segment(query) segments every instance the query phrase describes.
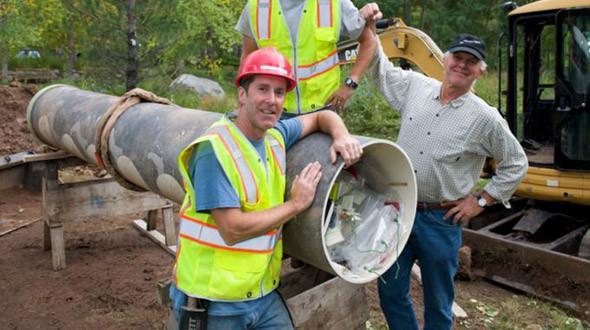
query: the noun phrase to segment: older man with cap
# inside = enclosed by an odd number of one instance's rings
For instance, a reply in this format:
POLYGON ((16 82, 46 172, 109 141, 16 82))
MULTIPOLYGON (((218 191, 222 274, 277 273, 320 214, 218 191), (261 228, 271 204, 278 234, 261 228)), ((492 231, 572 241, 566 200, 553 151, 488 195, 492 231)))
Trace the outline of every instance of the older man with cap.
POLYGON ((317 162, 309 163, 293 181, 289 200, 284 201, 286 182, 286 151, 298 140, 315 131, 329 133, 334 141, 329 152, 334 163, 339 153, 347 166, 361 158, 362 150, 358 141, 350 135, 339 116, 332 111, 323 111, 279 121, 287 92, 293 89, 296 83, 289 61, 272 47, 255 50, 245 59, 237 79, 239 105, 236 113, 227 115, 214 124, 199 138, 186 147, 179 156, 179 166, 185 183, 186 195, 180 214, 179 243, 175 267, 174 286, 170 289, 174 312, 181 325, 200 323, 200 328, 216 329, 291 329, 292 325, 286 307, 277 293, 282 256, 281 226, 311 205, 321 174, 321 165, 317 162), (188 297, 190 297, 188 308, 182 308, 188 297))
POLYGON ((461 225, 465 226, 488 206, 498 202, 509 208, 509 199, 526 172, 528 164, 524 151, 497 110, 470 91, 476 81, 485 71, 485 46, 482 40, 472 35, 459 34, 444 55, 444 78, 442 83, 417 72, 403 70, 392 65, 380 46, 369 68, 369 74, 389 103, 401 113, 401 124, 397 143, 406 151, 414 166, 418 185, 418 202, 415 223, 409 240, 399 258, 399 268, 394 266, 385 274, 379 284, 381 306, 391 329, 417 329, 418 325, 409 293, 411 268, 416 260, 420 263, 424 295, 424 329, 450 329, 452 325, 452 303, 454 299, 454 278, 457 268, 458 250, 461 244, 461 225), (486 157, 493 157, 497 162, 496 174, 480 193, 471 192, 479 178, 486 157))

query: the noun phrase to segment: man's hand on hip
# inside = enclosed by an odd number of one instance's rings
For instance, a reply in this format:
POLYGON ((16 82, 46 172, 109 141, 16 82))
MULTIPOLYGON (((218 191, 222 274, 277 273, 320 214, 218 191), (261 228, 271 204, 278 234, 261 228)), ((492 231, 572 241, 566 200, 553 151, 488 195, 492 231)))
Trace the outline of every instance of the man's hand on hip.
POLYGON ((443 218, 446 220, 453 216, 452 223, 455 224, 460 221, 463 226, 467 226, 472 218, 480 214, 484 209, 478 205, 476 197, 472 195, 469 195, 465 198, 449 203, 455 206, 448 211, 443 218))

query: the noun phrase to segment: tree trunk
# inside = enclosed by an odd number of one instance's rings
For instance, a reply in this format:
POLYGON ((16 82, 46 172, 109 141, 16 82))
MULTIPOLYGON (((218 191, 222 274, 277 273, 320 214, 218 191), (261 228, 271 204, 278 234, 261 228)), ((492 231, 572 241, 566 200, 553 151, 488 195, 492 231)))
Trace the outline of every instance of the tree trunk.
POLYGON ((411 0, 404 0, 404 10, 403 15, 405 23, 409 26, 413 25, 412 24, 411 19, 411 0))
POLYGON ((419 25, 421 30, 424 30, 425 19, 426 1, 424 1, 421 6, 420 15, 420 21, 419 25))
MULTIPOLYGON (((6 36, 3 36, 0 40, 0 46, 1 68, 1 72, 0 81, 8 81, 8 55, 9 51, 6 36)), ((7 22, 7 16, 3 14, 0 18, 0 30, 6 26, 7 22)))
POLYGON ((137 22, 135 15, 135 0, 128 0, 127 5, 127 21, 128 29, 127 27, 128 49, 128 60, 126 74, 126 89, 130 90, 136 87, 138 83, 138 71, 137 48, 138 45, 136 36, 137 22))
POLYGON ((0 51, 0 56, 2 57, 1 72, 1 81, 8 81, 8 49, 6 45, 4 45, 0 51))
POLYGON ((75 66, 77 58, 77 51, 75 47, 75 45, 74 34, 72 30, 68 30, 67 35, 67 52, 66 71, 66 75, 70 77, 74 75, 75 71, 75 66))

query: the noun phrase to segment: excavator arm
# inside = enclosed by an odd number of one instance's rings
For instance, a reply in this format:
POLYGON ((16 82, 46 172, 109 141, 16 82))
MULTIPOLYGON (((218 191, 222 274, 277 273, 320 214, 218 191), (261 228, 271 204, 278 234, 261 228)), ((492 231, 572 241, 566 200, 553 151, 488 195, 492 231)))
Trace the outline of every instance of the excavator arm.
MULTIPOLYGON (((440 80, 443 78, 442 52, 436 44, 427 34, 420 30, 406 25, 401 18, 380 20, 377 24, 378 29, 378 35, 384 51, 389 59, 401 59, 410 62, 416 66, 425 74, 430 77, 440 80)), ((338 44, 339 57, 341 64, 347 64, 355 61, 357 53, 358 42, 354 41, 346 41, 338 44)))

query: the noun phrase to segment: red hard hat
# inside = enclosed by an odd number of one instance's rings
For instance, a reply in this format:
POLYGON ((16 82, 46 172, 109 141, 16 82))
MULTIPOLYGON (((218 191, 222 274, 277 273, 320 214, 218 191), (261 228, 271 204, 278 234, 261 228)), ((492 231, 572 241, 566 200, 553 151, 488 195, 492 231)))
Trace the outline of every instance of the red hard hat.
POLYGON ((270 75, 285 78, 287 81, 287 92, 288 92, 295 88, 296 84, 291 66, 287 58, 280 53, 273 47, 266 47, 264 48, 258 49, 248 55, 243 62, 238 76, 236 80, 236 86, 240 85, 241 80, 251 75, 261 74, 266 75, 270 75))

